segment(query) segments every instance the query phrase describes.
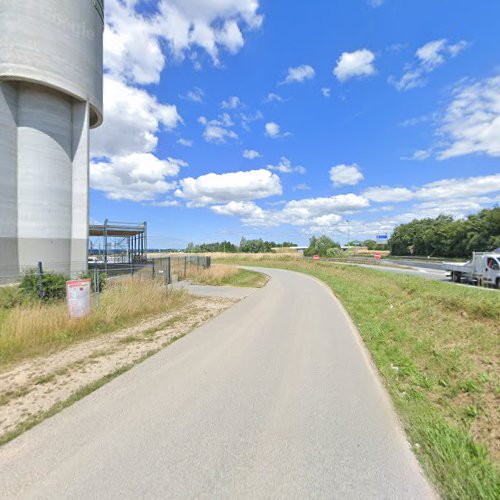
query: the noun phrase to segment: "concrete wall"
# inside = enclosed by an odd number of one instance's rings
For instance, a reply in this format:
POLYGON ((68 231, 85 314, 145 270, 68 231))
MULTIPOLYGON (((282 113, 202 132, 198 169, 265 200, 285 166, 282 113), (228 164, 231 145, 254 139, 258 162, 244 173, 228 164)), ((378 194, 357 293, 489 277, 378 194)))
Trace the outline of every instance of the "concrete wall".
POLYGON ((0 81, 0 272, 5 276, 15 275, 18 271, 17 230, 17 111, 17 85, 0 81))
POLYGON ((0 79, 26 80, 51 86, 90 104, 92 121, 91 126, 97 126, 102 120, 102 64, 103 50, 102 43, 103 23, 92 0, 0 0, 0 79))
POLYGON ((92 0, 0 0, 0 276, 16 274, 42 260, 49 269, 75 273, 86 268, 88 232, 89 146, 89 127, 98 126, 102 120, 102 46, 103 22, 92 0))

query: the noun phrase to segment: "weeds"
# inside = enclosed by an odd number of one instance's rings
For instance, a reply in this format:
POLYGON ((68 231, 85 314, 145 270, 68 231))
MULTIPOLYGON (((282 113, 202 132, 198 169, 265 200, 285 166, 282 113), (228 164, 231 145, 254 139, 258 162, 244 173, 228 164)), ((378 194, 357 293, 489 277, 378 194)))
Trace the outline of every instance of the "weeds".
POLYGON ((18 306, 12 309, 5 311, 0 326, 0 365, 24 358, 44 353, 79 340, 101 333, 111 331, 137 322, 147 317, 170 310, 185 300, 185 292, 172 290, 166 296, 164 284, 155 281, 128 278, 111 283, 106 291, 101 294, 99 304, 95 305, 91 315, 85 318, 74 320, 69 319, 66 306, 63 302, 42 304, 36 302, 18 306))

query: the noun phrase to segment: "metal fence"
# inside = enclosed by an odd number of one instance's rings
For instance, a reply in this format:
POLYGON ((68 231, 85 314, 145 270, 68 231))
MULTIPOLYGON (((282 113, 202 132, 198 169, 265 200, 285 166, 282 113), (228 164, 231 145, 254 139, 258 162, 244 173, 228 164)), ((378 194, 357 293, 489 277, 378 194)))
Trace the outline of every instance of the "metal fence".
POLYGON ((36 273, 41 280, 45 274, 61 274, 70 279, 76 279, 89 276, 96 283, 100 282, 99 277, 103 274, 109 279, 115 279, 128 276, 149 279, 162 280, 166 286, 180 281, 184 281, 197 272, 211 267, 211 257, 195 255, 188 255, 186 256, 172 256, 150 259, 139 262, 124 263, 80 262, 69 263, 45 262, 40 262, 35 266, 24 266, 21 270, 15 269, 4 271, 0 276, 0 285, 4 285, 20 283, 27 273, 36 273))

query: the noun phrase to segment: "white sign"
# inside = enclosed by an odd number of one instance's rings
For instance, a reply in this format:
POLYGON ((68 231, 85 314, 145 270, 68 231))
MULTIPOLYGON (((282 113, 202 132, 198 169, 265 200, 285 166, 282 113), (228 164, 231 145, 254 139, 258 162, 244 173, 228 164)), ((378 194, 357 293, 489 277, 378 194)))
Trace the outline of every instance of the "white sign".
POLYGON ((90 314, 91 310, 91 279, 86 279, 84 280, 74 280, 66 282, 66 291, 68 311, 70 318, 81 318, 90 314))
POLYGON ((376 236, 376 243, 379 244, 387 244, 389 238, 387 234, 379 234, 377 235, 376 236))

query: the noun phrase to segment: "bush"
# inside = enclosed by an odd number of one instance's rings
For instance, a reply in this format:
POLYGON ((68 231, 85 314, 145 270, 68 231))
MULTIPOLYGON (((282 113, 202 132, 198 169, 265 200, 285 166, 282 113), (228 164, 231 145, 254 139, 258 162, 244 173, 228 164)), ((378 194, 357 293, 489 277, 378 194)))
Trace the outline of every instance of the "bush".
MULTIPOLYGON (((51 273, 43 273, 42 280, 43 300, 47 301, 52 300, 60 300, 65 298, 66 292, 66 282, 69 278, 65 274, 51 273)), ((31 298, 35 298, 38 297, 38 274, 36 270, 29 270, 24 276, 19 287, 25 295, 31 298)))
MULTIPOLYGON (((94 293, 95 284, 94 277, 94 270, 89 270, 89 271, 81 273, 80 275, 80 279, 90 279, 91 281, 91 288, 94 293)), ((108 277, 106 273, 103 272, 99 272, 99 291, 102 292, 106 286, 108 277)))
POLYGON ((346 256, 345 252, 340 248, 328 248, 326 252, 326 257, 329 258, 345 258, 346 256))
POLYGON ((9 309, 21 305, 25 301, 25 297, 21 289, 17 286, 9 286, 0 288, 0 309, 9 309))

